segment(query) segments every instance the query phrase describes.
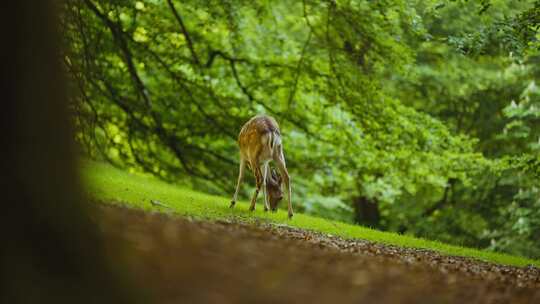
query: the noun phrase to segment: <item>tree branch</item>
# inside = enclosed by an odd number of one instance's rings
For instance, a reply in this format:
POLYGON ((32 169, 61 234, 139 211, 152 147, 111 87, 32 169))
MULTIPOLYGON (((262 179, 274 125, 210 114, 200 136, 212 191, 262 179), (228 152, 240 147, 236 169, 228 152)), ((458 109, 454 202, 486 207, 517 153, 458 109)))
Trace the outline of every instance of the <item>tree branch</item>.
POLYGON ((448 182, 448 184, 444 191, 443 197, 434 205, 427 209, 422 213, 422 217, 427 217, 431 216, 434 212, 442 208, 447 204, 449 192, 450 192, 457 180, 452 178, 450 178, 448 182))
POLYGON ((189 49, 192 55, 194 61, 196 65, 200 66, 201 64, 197 54, 195 50, 190 36, 188 32, 180 15, 174 6, 174 5, 171 0, 167 0, 167 2, 175 18, 176 19, 185 38, 189 49))
POLYGON ((298 61, 295 73, 294 81, 293 86, 289 95, 288 102, 288 106, 290 107, 296 93, 298 82, 301 72, 301 68, 305 57, 305 53, 308 46, 311 40, 312 35, 312 31, 310 30, 308 37, 303 47, 299 61, 298 61))

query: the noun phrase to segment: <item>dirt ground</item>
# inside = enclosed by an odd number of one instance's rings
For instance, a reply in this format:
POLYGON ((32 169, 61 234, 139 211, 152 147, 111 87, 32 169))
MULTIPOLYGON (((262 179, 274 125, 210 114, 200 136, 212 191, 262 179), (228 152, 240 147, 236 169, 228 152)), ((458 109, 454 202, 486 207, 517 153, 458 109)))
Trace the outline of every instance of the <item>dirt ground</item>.
POLYGON ((118 257, 110 261, 125 277, 139 286, 134 292, 145 302, 160 303, 540 303, 540 269, 531 266, 522 268, 496 265, 464 258, 443 256, 427 250, 406 249, 357 240, 346 240, 327 235, 267 224, 250 225, 241 223, 196 221, 185 218, 133 210, 121 207, 101 206, 93 218, 104 234, 107 249, 111 256, 122 254, 124 263, 119 263, 118 257))

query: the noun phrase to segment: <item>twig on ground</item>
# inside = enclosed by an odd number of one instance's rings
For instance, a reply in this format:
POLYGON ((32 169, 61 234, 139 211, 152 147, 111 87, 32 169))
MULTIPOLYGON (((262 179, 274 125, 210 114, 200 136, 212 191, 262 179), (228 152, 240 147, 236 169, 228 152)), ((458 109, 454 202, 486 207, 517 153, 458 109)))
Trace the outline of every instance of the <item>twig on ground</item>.
POLYGON ((168 208, 170 209, 171 208, 167 205, 159 201, 155 200, 150 200, 151 205, 156 206, 168 208))

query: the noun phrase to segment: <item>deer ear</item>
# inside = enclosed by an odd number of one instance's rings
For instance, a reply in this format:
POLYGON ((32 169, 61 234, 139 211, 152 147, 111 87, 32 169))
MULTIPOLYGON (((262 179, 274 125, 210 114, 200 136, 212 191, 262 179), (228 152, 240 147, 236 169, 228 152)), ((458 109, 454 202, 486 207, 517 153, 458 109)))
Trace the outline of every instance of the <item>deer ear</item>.
POLYGON ((278 185, 281 185, 282 182, 282 178, 280 174, 276 172, 276 176, 275 180, 277 181, 278 185))
POLYGON ((272 179, 276 180, 277 182, 278 177, 277 179, 277 174, 274 168, 272 168, 271 171, 271 175, 272 179))

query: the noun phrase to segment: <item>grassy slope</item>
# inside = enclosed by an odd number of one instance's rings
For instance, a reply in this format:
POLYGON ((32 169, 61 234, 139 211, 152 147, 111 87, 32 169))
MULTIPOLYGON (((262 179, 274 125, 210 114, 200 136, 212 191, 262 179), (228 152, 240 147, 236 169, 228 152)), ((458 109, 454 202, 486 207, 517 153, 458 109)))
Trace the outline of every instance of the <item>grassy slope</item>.
POLYGON ((327 233, 347 238, 357 238, 405 247, 424 248, 435 250, 448 255, 465 256, 502 264, 521 266, 532 264, 540 267, 540 261, 531 260, 526 258, 455 246, 433 241, 385 232, 296 213, 292 220, 287 220, 286 212, 280 210, 276 213, 267 213, 262 210, 262 199, 258 199, 257 210, 252 213, 249 212, 247 203, 241 202, 233 209, 228 209, 230 198, 209 195, 166 183, 150 177, 130 174, 105 164, 90 162, 84 162, 82 171, 85 183, 90 196, 103 202, 121 202, 134 207, 146 210, 156 210, 167 211, 162 207, 155 207, 150 204, 150 200, 156 200, 164 203, 171 207, 172 211, 178 214, 213 220, 214 219, 233 218, 242 220, 253 221, 254 219, 327 233))

